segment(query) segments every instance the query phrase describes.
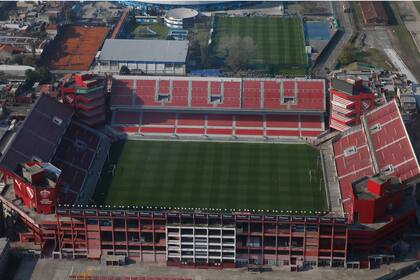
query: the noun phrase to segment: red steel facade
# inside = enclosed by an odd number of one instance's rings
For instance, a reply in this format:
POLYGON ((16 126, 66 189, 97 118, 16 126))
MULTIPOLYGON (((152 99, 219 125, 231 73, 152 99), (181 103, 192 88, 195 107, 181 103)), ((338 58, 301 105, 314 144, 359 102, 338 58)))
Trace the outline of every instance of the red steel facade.
POLYGON ((374 107, 374 102, 375 94, 362 84, 368 82, 359 80, 353 80, 349 81, 345 80, 332 79, 330 82, 330 99, 331 105, 330 126, 336 130, 343 131, 353 126, 360 124, 360 116, 374 107))

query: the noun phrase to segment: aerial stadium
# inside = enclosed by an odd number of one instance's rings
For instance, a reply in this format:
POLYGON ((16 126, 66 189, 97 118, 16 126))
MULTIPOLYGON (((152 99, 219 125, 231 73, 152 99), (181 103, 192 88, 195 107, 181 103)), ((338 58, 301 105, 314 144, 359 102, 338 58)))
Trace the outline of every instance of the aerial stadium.
POLYGON ((385 246, 383 242, 415 222, 415 204, 408 194, 411 182, 419 177, 420 169, 396 104, 393 100, 361 116, 361 124, 344 132, 332 135, 325 133, 326 92, 324 80, 295 79, 256 79, 189 77, 129 76, 98 77, 78 74, 73 81, 62 86, 61 102, 46 95, 40 97, 25 120, 9 131, 13 136, 2 152, 0 167, 4 189, 0 197, 2 208, 23 244, 31 243, 39 254, 62 258, 80 258, 99 259, 112 262, 119 258, 185 267, 228 268, 254 265, 261 266, 284 266, 295 272, 308 267, 368 267, 392 260, 392 243, 385 246), (71 103, 85 94, 82 114, 89 114, 89 108, 95 111, 99 85, 103 86, 103 93, 109 101, 109 121, 100 130, 78 118, 80 103, 71 103), (50 134, 45 138, 45 127, 50 134), (28 146, 27 137, 33 139, 28 146))

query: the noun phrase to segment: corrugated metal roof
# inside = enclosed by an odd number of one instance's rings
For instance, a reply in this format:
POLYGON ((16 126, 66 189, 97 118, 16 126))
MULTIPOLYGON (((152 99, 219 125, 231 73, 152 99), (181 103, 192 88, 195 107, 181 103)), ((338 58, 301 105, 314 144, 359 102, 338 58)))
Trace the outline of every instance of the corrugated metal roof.
POLYGON ((17 164, 32 160, 37 157, 40 161, 49 162, 52 158, 56 149, 72 118, 74 112, 71 107, 61 103, 46 95, 41 95, 17 132, 15 137, 5 152, 0 159, 0 165, 4 166, 11 170, 15 170, 17 164))
POLYGON ((142 40, 120 39, 106 39, 99 58, 100 61, 131 61, 142 62, 185 63, 188 50, 188 41, 164 40, 142 40))

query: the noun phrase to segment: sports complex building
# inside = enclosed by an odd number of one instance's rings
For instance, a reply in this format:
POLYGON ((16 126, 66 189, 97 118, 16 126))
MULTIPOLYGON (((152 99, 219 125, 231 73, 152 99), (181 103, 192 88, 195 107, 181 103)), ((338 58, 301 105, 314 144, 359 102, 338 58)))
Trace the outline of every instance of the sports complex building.
POLYGON ((112 262, 119 258, 187 267, 238 267, 250 265, 285 266, 294 272, 308 266, 373 267, 393 259, 393 238, 416 222, 416 204, 413 195, 413 185, 419 177, 420 169, 395 101, 387 103, 361 116, 360 124, 330 137, 325 132, 326 94, 325 81, 300 79, 252 79, 185 77, 114 76, 106 81, 104 93, 108 95, 111 117, 105 129, 98 130, 80 123, 72 107, 44 95, 40 97, 23 123, 13 133, 0 158, 1 179, 5 186, 0 198, 6 221, 22 242, 32 242, 39 253, 56 257, 99 259, 112 262))
POLYGON ((106 39, 97 59, 98 67, 99 72, 108 73, 119 73, 122 66, 125 66, 134 73, 142 73, 166 75, 186 75, 186 63, 188 51, 188 41, 168 40, 143 40, 121 39, 106 39))

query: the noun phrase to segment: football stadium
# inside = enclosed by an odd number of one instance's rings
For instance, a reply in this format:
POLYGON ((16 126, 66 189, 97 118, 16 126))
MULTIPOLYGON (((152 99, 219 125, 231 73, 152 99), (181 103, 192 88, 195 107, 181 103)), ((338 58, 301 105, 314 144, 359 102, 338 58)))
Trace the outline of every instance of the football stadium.
MULTIPOLYGON (((420 169, 396 102, 390 101, 361 116, 361 124, 343 132, 325 133, 326 93, 324 80, 308 79, 266 79, 152 76, 107 76, 103 84, 90 74, 78 74, 73 78, 77 92, 67 100, 84 97, 83 114, 94 115, 98 96, 98 85, 103 85, 110 112, 108 122, 100 128, 92 127, 81 121, 79 108, 42 94, 24 121, 10 129, 9 144, 3 145, 0 161, 0 178, 4 186, 0 198, 4 215, 22 244, 30 244, 34 253, 57 258, 88 258, 112 264, 125 263, 127 259, 141 262, 162 263, 172 266, 205 268, 264 267, 282 266, 296 272, 310 267, 374 267, 394 258, 391 238, 415 222, 416 208, 408 184, 420 176, 420 169)), ((353 105, 347 101, 342 106, 353 105)))

